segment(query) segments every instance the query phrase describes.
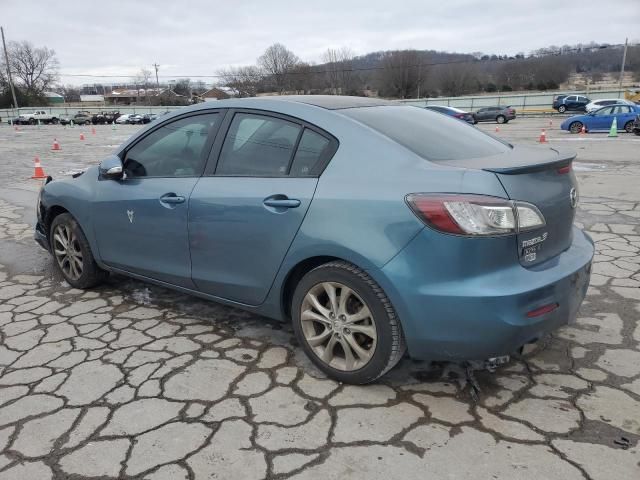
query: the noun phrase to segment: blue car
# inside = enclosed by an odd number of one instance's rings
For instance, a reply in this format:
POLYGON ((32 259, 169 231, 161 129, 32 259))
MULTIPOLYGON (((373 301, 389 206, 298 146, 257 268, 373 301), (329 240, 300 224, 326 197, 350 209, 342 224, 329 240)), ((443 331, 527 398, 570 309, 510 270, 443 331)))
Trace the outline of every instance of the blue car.
POLYGON ((285 96, 275 98, 233 99, 196 105, 170 113, 135 134, 112 155, 75 178, 47 180, 38 197, 36 240, 51 253, 58 269, 73 288, 91 288, 104 280, 111 271, 277 319, 291 321, 301 346, 319 368, 339 381, 357 384, 372 382, 393 367, 406 351, 415 359, 496 361, 574 319, 588 287, 594 247, 588 236, 572 224, 578 201, 576 179, 571 167, 575 155, 540 146, 512 146, 453 118, 422 109, 374 99, 333 96, 285 96))
POLYGON ((572 116, 561 123, 561 129, 566 130, 572 133, 580 133, 584 125, 585 132, 605 131, 609 131, 615 117, 618 131, 625 131, 629 133, 633 132, 633 124, 635 119, 640 112, 640 106, 634 106, 622 104, 605 107, 595 110, 587 114, 572 116))

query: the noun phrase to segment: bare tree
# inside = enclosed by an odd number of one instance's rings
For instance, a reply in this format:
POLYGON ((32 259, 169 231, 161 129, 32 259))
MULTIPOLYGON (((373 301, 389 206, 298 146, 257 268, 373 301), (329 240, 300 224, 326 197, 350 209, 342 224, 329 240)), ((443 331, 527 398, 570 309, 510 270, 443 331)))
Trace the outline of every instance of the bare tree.
POLYGON ((380 72, 379 77, 379 89, 384 96, 404 98, 408 98, 419 95, 419 90, 425 80, 425 71, 421 64, 421 56, 418 51, 412 50, 405 50, 403 51, 396 51, 384 52, 380 61, 383 68, 380 72))
POLYGON ((10 42, 8 48, 9 66, 19 85, 23 87, 25 95, 38 97, 43 95, 44 91, 50 88, 57 78, 57 69, 59 64, 54 51, 45 47, 35 47, 29 42, 24 41, 20 42, 10 42))
POLYGON ((232 89, 238 97, 252 97, 256 96, 258 86, 262 80, 263 75, 257 66, 244 66, 242 67, 232 67, 218 72, 221 78, 222 85, 232 89))
POLYGON ((291 73, 296 66, 300 61, 298 57, 283 45, 279 43, 275 43, 266 49, 263 55, 258 58, 258 65, 262 68, 265 73, 271 77, 277 89, 280 93, 284 93, 287 89, 291 88, 291 73))
POLYGON ((149 106, 150 102, 149 95, 149 90, 152 76, 152 72, 146 68, 142 68, 132 79, 137 93, 137 97, 139 98, 141 88, 144 92, 144 97, 145 101, 149 106))
POLYGON ((79 88, 72 85, 61 85, 54 90, 64 97, 64 101, 68 103, 75 102, 80 102, 80 98, 81 92, 79 88))
POLYGON ((456 96, 471 92, 476 87, 474 79, 477 74, 473 64, 469 63, 451 63, 453 64, 439 66, 438 73, 438 78, 440 82, 440 89, 443 94, 447 96, 456 96))
POLYGON ((323 55, 322 59, 325 64, 324 67, 326 71, 327 84, 332 94, 339 95, 348 95, 354 88, 354 81, 355 79, 352 62, 354 55, 352 51, 346 47, 338 49, 333 49, 329 48, 323 55))

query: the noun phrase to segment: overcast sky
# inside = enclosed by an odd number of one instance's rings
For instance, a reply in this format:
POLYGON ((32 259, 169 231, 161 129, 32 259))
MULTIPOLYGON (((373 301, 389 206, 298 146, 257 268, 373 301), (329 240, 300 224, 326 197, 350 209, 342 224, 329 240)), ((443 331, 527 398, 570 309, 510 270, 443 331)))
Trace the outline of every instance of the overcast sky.
MULTIPOLYGON (((526 53, 543 46, 593 42, 622 43, 627 35, 632 42, 640 42, 640 0, 583 0, 579 2, 563 2, 556 0, 315 0, 227 1, 201 0, 105 1, 0 0, 0 20, 8 40, 28 40, 38 46, 45 45, 56 50, 62 74, 122 75, 126 79, 144 67, 151 69, 154 62, 160 64, 160 75, 174 77, 214 74, 224 66, 251 64, 271 44, 280 41, 304 61, 319 63, 323 52, 329 47, 350 47, 357 55, 380 50, 415 48, 469 53, 478 51, 500 54, 526 53)), ((62 76, 64 83, 93 83, 101 79, 62 76)))

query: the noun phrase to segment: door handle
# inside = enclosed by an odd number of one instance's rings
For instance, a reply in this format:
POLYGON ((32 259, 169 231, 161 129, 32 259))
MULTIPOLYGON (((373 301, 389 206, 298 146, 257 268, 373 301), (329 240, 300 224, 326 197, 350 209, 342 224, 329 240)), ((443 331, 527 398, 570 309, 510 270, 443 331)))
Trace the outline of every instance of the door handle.
POLYGON ((270 197, 264 200, 264 205, 269 207, 278 208, 295 208, 301 205, 300 200, 296 199, 290 199, 286 197, 282 198, 283 197, 275 198, 270 197))
POLYGON ((183 196, 179 196, 175 194, 171 193, 168 193, 162 196, 161 196, 159 200, 163 203, 172 205, 176 204, 180 204, 185 202, 185 197, 183 196))

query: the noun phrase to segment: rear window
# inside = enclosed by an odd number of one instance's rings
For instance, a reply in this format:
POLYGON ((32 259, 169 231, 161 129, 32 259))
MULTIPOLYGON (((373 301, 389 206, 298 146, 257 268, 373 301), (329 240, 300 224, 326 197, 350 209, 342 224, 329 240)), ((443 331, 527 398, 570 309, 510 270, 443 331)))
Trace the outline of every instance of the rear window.
POLYGON ((358 121, 381 133, 412 151, 418 155, 430 161, 439 161, 478 158, 504 153, 510 149, 509 145, 498 140, 461 120, 452 117, 448 117, 422 108, 410 106, 380 106, 376 107, 357 108, 341 110, 341 113, 358 121))

